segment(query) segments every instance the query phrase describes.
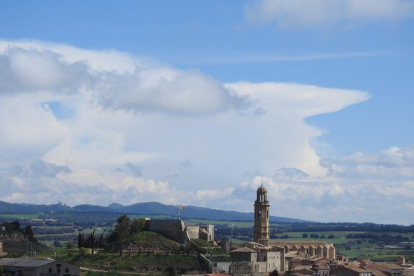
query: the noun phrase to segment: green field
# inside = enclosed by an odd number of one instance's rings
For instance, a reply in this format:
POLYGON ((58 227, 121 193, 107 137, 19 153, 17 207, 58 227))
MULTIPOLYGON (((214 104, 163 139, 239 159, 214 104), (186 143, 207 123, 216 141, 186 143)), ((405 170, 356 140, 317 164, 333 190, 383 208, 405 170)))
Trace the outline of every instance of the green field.
MULTIPOLYGON (((395 262, 397 257, 400 255, 395 253, 398 252, 402 255, 406 255, 406 258, 412 259, 411 251, 403 249, 376 249, 376 243, 370 243, 367 238, 365 242, 358 244, 356 242, 362 239, 352 238, 347 239, 345 235, 350 234, 361 233, 363 232, 351 231, 325 231, 327 232, 285 232, 282 234, 278 234, 279 237, 283 235, 288 235, 289 239, 272 239, 276 241, 309 241, 314 240, 323 241, 329 243, 333 243, 337 250, 337 253, 345 255, 349 257, 366 257, 375 261, 382 261, 395 262), (310 235, 311 234, 325 235, 327 237, 332 234, 336 237, 332 239, 324 238, 302 238, 303 233, 310 235), (355 242, 355 245, 348 245, 348 242, 355 242), (347 245, 351 248, 349 250, 345 249, 347 245), (407 255, 403 253, 407 251, 407 255)), ((404 237, 412 238, 413 233, 402 233, 404 234, 388 232, 389 233, 380 233, 378 234, 400 235, 404 237)))

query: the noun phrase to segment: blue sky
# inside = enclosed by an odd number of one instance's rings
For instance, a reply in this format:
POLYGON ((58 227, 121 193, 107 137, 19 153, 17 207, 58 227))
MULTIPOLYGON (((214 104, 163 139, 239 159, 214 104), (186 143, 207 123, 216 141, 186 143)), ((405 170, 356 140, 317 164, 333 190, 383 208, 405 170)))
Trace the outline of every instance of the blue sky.
POLYGON ((254 199, 252 193, 263 178, 273 192, 269 195, 281 213, 273 214, 324 221, 366 221, 394 223, 407 223, 414 209, 409 197, 401 199, 402 194, 414 196, 413 119, 414 53, 413 27, 414 3, 410 0, 343 0, 334 2, 326 0, 252 0, 245 1, 2 1, 0 11, 0 77, 4 84, 0 89, 2 116, 14 118, 3 122, 1 136, 0 185, 15 184, 1 199, 14 202, 47 203, 47 194, 73 205, 89 200, 104 205, 114 202, 128 204, 149 199, 171 204, 189 204, 220 208, 224 200, 228 209, 250 211, 245 203, 254 199), (387 200, 396 207, 381 210, 378 216, 371 215, 378 210, 377 204, 365 204, 356 199, 357 193, 378 202, 387 200), (303 214, 291 207, 303 200, 309 201, 312 207, 303 214), (297 169, 306 173, 294 175, 281 168, 297 169), (23 191, 23 186, 38 196, 28 198, 23 191), (50 187, 73 190, 72 196, 50 187), (403 210, 400 219, 392 215, 397 210, 403 210), (43 162, 42 172, 37 171, 39 162, 43 162))

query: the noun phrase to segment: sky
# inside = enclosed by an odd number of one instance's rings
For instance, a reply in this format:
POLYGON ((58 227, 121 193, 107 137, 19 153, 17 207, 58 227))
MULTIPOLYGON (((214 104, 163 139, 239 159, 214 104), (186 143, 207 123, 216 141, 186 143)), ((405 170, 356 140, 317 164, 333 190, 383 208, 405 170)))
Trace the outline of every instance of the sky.
POLYGON ((124 205, 152 201, 175 205, 189 205, 252 213, 257 188, 263 184, 267 189, 271 215, 326 222, 368 222, 411 225, 414 212, 414 130, 413 126, 414 0, 351 0, 139 1, 46 1, 1 1, 0 10, 0 200, 15 203, 53 204, 60 201, 69 205, 90 204, 105 206, 114 202, 124 205))

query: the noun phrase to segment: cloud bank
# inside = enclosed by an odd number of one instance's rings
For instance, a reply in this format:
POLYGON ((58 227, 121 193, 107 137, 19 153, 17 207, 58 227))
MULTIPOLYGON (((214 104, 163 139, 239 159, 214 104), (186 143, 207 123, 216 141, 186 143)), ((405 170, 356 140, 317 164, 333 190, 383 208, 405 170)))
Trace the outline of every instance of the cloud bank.
POLYGON ((365 91, 321 87, 294 83, 223 83, 197 70, 182 70, 144 58, 114 51, 91 51, 70 46, 28 41, 0 41, 0 68, 3 81, 0 87, 0 117, 7 120, 0 120, 0 185, 3 191, 0 200, 30 203, 54 203, 59 200, 70 205, 89 203, 104 205, 114 202, 130 204, 142 201, 157 201, 169 204, 187 204, 244 211, 251 211, 251 204, 262 178, 269 192, 273 215, 321 221, 366 221, 408 223, 412 207, 409 197, 413 192, 413 148, 392 148, 379 153, 360 153, 339 157, 319 156, 313 145, 323 131, 303 121, 309 116, 337 111, 370 98, 365 91), (393 208, 380 207, 379 202, 386 202, 393 208), (396 218, 392 212, 400 210, 401 216, 396 218))

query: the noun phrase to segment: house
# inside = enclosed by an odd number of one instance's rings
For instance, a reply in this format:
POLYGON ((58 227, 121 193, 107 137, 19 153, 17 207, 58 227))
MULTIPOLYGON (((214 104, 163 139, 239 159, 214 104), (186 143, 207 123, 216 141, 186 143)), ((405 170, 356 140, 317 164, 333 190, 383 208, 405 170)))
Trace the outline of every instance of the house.
POLYGON ((330 275, 343 276, 373 276, 373 275, 372 271, 358 267, 354 266, 343 266, 345 267, 340 267, 332 270, 330 271, 330 275))
POLYGON ((39 260, 25 259, 9 258, 0 259, 0 266, 2 266, 5 273, 9 273, 20 276, 80 276, 80 267, 75 265, 55 260, 39 260))

